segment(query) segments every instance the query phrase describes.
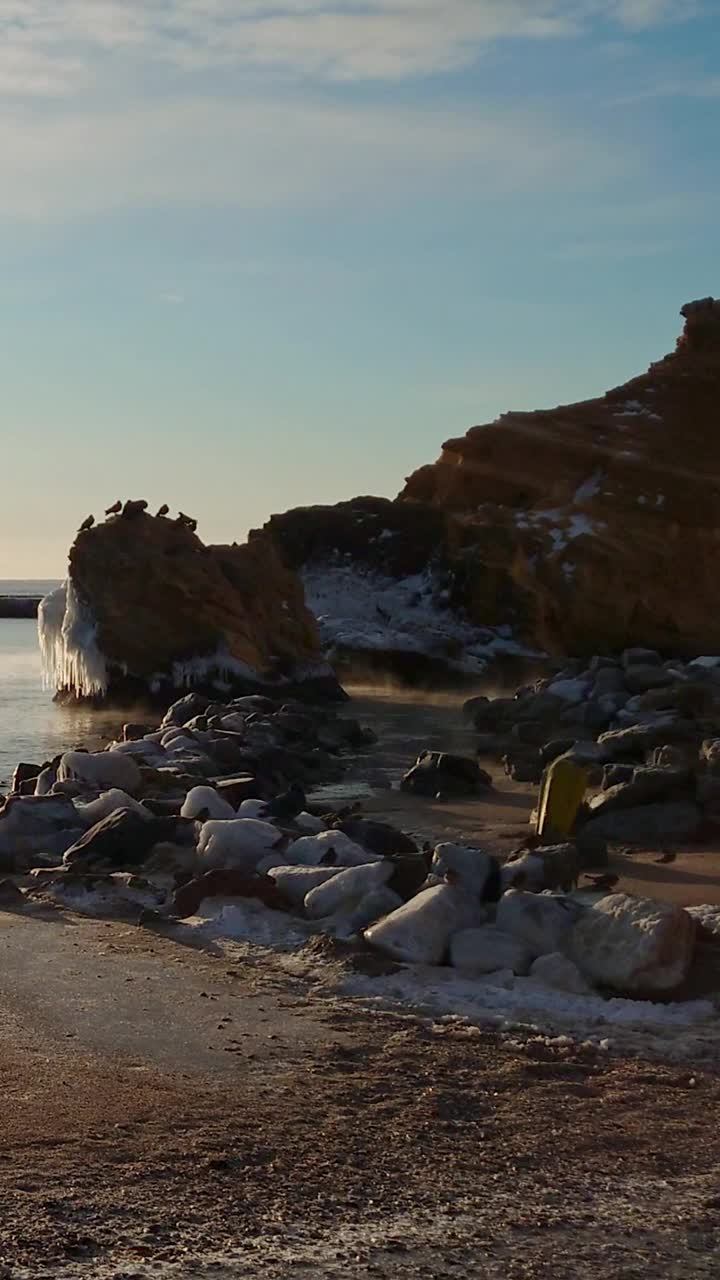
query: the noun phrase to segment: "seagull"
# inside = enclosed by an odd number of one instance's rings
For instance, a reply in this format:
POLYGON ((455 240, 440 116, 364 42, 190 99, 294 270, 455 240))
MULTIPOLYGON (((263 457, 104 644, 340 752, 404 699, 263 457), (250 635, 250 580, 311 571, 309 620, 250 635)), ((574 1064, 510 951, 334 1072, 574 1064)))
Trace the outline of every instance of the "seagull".
POLYGON ((145 511, 147 507, 147 501, 143 500, 127 500, 122 509, 122 516, 126 518, 130 518, 138 515, 145 511))
POLYGON ((105 515, 108 516, 114 515, 120 513, 122 507, 122 503, 119 499, 111 506, 105 510, 105 515))
POLYGON ((157 517, 163 517, 168 515, 169 511, 169 507, 167 504, 163 504, 158 510, 156 514, 157 517))
POLYGON ((84 520, 79 528, 78 532, 82 532, 91 529, 95 522, 94 515, 91 514, 84 520))

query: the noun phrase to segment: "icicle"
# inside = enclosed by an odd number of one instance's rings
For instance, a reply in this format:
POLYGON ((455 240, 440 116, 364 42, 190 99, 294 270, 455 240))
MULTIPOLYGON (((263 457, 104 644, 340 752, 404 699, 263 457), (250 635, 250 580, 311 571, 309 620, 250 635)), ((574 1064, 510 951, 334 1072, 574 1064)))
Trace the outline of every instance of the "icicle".
POLYGON ((79 599, 70 579, 41 601, 38 613, 38 630, 44 686, 58 691, 67 689, 80 698, 106 692, 108 682, 106 662, 96 642, 96 623, 90 611, 79 599))

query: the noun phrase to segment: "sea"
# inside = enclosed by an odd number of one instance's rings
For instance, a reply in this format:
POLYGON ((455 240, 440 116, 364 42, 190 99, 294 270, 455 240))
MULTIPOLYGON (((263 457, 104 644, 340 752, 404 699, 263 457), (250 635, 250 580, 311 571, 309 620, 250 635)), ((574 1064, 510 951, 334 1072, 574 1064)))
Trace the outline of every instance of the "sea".
MULTIPOLYGON (((32 619, 0 619, 0 792, 9 784, 15 765, 21 761, 40 764, 63 751, 85 743, 92 738, 102 741, 112 738, 123 720, 117 713, 100 712, 81 707, 62 707, 53 702, 52 691, 43 688, 36 620, 32 619)), ((60 584, 55 580, 0 580, 0 596, 43 596, 60 584)))

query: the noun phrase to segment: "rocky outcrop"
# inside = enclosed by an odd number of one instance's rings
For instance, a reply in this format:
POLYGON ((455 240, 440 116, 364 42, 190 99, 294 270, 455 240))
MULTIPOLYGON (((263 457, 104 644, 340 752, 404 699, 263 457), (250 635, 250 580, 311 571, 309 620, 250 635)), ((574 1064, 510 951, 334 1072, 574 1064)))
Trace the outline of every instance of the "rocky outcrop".
POLYGON ((717 430, 717 408, 720 401, 720 302, 709 298, 684 306, 685 328, 674 352, 650 367, 648 372, 594 400, 531 413, 507 413, 492 424, 472 428, 464 437, 447 440, 438 463, 423 467, 408 479, 400 503, 441 510, 455 530, 450 540, 463 567, 462 602, 472 620, 488 624, 504 621, 510 604, 522 631, 544 649, 568 652, 608 652, 642 642, 676 654, 720 653, 720 614, 707 603, 715 599, 715 559, 720 541, 720 437, 717 430))
POLYGON ((243 692, 311 687, 336 695, 340 689, 323 660, 315 621, 304 603, 303 588, 295 574, 282 563, 270 540, 256 535, 244 546, 205 546, 188 524, 136 512, 129 518, 120 514, 79 534, 71 550, 68 583, 43 601, 38 618, 46 679, 58 692, 75 697, 113 698, 127 701, 149 692, 171 701, 172 691, 183 686, 243 692))

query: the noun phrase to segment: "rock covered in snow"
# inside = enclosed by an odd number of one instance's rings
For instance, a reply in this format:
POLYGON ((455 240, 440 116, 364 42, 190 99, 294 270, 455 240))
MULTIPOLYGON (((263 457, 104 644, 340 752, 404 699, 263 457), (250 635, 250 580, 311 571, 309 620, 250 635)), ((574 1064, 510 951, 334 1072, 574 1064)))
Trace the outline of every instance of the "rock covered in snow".
POLYGON ((562 992, 577 995, 592 995, 592 989, 575 963, 567 956, 558 951, 537 957, 530 968, 530 978, 535 982, 562 992))
POLYGON ((385 885, 392 875, 393 868, 392 863, 379 861, 373 863, 351 867, 341 870, 327 881, 312 888, 304 899, 304 906, 307 917, 311 919, 320 919, 355 906, 368 894, 385 885))
POLYGON ((433 852, 430 871, 432 876, 456 884, 478 900, 491 901, 497 900, 501 893, 500 870, 498 861, 481 849, 455 844, 451 842, 440 842, 433 852))
POLYGON ((138 765, 129 756, 112 752, 85 752, 71 751, 64 754, 59 763, 57 777, 60 782, 68 780, 81 782, 89 788, 102 791, 114 788, 120 789, 132 795, 138 795, 142 786, 142 777, 138 765))
POLYGON ((568 949, 583 974, 592 982, 611 987, 622 992, 670 992, 680 986, 687 976, 692 962, 696 938, 696 923, 685 910, 672 904, 649 898, 637 898, 618 892, 602 899, 580 917, 573 929, 568 949))
POLYGON ((490 924, 477 928, 465 929, 455 933, 450 942, 450 958, 453 966, 469 974, 484 974, 506 969, 512 970, 516 974, 527 974, 533 954, 518 938, 490 924))
POLYGON ((302 906, 308 894, 318 886, 323 885, 341 872, 342 869, 336 866, 328 867, 289 865, 279 862, 278 864, 268 868, 266 873, 277 885, 280 891, 296 909, 302 906))
POLYGON ((200 785, 192 788, 187 794, 181 809, 181 816, 188 819, 196 819, 202 814, 213 820, 230 820, 238 816, 230 804, 220 796, 216 790, 209 786, 200 785))
POLYGON ((289 845, 286 851, 286 859, 288 863, 308 866, 331 865, 347 867, 363 865, 373 861, 381 861, 379 855, 374 855, 339 830, 322 831, 318 835, 300 837, 289 845))
POLYGON ((496 918, 497 927, 524 944, 533 957, 563 950, 577 918, 583 909, 569 899, 545 894, 535 894, 511 889, 504 894, 498 906, 496 918))
POLYGON ((197 845, 199 857, 207 870, 216 869, 234 870, 248 874, 255 870, 260 860, 272 850, 277 850, 285 842, 282 833, 272 825, 259 820, 234 818, 230 820, 210 820, 203 823, 197 845))
POLYGON ((439 964, 445 956, 451 937, 462 929, 475 927, 485 922, 485 911, 461 889, 448 884, 439 884, 424 890, 376 924, 365 930, 364 936, 369 943, 395 959, 407 962, 430 965, 439 964))

